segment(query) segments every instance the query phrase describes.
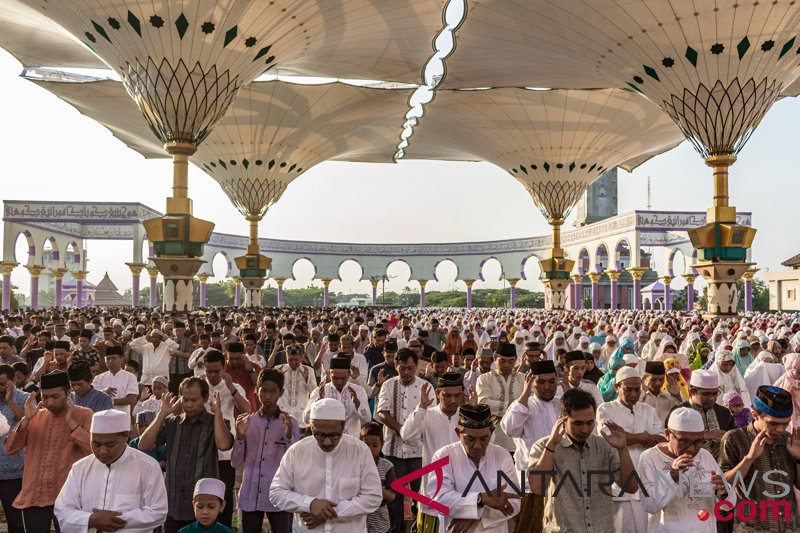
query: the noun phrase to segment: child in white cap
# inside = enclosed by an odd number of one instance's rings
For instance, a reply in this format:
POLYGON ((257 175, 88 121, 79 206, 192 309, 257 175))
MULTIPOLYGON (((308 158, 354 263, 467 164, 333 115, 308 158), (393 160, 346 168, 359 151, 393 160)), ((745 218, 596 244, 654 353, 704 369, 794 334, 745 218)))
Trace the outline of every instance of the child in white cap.
POLYGON ((219 479, 209 478, 201 478, 196 483, 193 495, 193 508, 197 521, 179 530, 179 533, 192 533, 196 532, 215 533, 233 533, 230 528, 217 522, 218 517, 224 509, 226 504, 225 498, 225 483, 219 479))

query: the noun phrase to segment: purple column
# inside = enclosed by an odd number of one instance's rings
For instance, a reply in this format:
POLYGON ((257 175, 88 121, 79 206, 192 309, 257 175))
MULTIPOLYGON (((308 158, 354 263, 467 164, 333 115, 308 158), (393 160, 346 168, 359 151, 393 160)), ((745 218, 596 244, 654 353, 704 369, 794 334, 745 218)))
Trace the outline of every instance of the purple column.
POLYGON ((471 281, 467 283, 467 309, 472 309, 472 290, 473 282, 471 281))
POLYGON ((664 287, 663 297, 664 301, 664 309, 668 311, 672 309, 671 295, 670 284, 673 278, 666 276, 661 278, 662 283, 664 287))
POLYGON ((689 282, 691 283, 687 283, 687 310, 691 312, 694 308, 694 302, 695 296, 694 291, 693 282, 689 282))
POLYGON ((323 307, 328 307, 329 305, 329 285, 331 280, 323 280, 323 307))
POLYGON ((285 280, 281 279, 277 280, 278 285, 277 302, 278 307, 281 308, 284 306, 283 284, 285 280))
POLYGON ((642 309, 641 281, 641 278, 634 277, 633 282, 634 309, 638 310, 642 309))
POLYGON ((199 299, 200 307, 205 307, 206 305, 206 282, 202 281, 200 282, 199 293, 199 299))
POLYGON ((60 276, 55 276, 55 306, 59 308, 62 304, 63 294, 63 278, 60 276))
POLYGON ((599 283, 601 276, 600 274, 588 274, 591 282, 591 301, 592 309, 596 310, 599 308, 600 292, 600 288, 599 283))
POLYGON ((373 283, 372 285, 371 294, 371 298, 372 306, 376 306, 377 304, 377 283, 373 283))
POLYGON ((151 275, 150 280, 149 308, 155 308, 157 304, 157 277, 151 275))
POLYGON ((135 307, 139 305, 140 291, 140 274, 132 274, 132 295, 131 297, 132 301, 131 305, 135 307))
POLYGON ((7 274, 4 269, 3 275, 2 290, 2 310, 9 310, 11 305, 11 285, 10 272, 7 274))
POLYGON ((38 309, 39 305, 38 304, 39 282, 38 274, 35 276, 31 276, 30 284, 31 296, 31 307, 34 309, 38 309))
POLYGON ((616 280, 612 279, 610 283, 610 303, 611 309, 617 309, 618 305, 618 283, 616 280))
POLYGON ((515 284, 514 284, 510 286, 510 306, 511 310, 516 308, 516 303, 515 284))
POLYGON ((752 278, 745 277, 744 286, 745 297, 744 306, 744 311, 747 313, 752 312, 753 302, 753 295, 752 278))
POLYGON ((419 280, 420 286, 419 307, 424 309, 425 305, 425 287, 427 280, 419 280))
MULTIPOLYGON (((236 307, 240 307, 241 305, 241 284, 237 282, 235 285, 235 301, 234 303, 236 307)), ((279 289, 279 302, 280 300, 280 287, 279 289)))
POLYGON ((76 279, 76 296, 74 301, 75 303, 75 307, 82 308, 83 298, 83 279, 76 279))

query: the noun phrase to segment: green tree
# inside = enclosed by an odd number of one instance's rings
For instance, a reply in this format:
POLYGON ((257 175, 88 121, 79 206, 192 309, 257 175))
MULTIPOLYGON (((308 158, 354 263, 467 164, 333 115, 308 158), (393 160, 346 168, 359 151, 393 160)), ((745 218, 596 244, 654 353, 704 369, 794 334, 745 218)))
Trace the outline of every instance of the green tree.
MULTIPOLYGON (((18 294, 13 291, 18 290, 18 287, 14 285, 11 285, 11 300, 10 305, 11 309, 20 309, 20 299, 18 294)), ((0 286, 0 298, 2 298, 2 289, 0 286)))

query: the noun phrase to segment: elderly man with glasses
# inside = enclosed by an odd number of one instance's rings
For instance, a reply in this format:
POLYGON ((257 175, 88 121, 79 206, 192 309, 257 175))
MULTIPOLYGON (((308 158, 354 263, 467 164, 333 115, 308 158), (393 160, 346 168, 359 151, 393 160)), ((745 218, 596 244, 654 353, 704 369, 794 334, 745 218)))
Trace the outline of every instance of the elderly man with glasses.
MULTIPOLYGON (((720 451, 720 442, 724 433, 736 427, 733 417, 728 409, 716 403, 719 392, 719 377, 716 372, 705 370, 694 370, 692 374, 689 386, 690 401, 685 406, 690 407, 700 414, 704 424, 704 432, 703 437, 705 441, 704 448, 711 452, 715 459, 719 459, 720 451)), ((667 418, 666 423, 668 428, 671 413, 667 418)))
POLYGON ((367 531, 366 517, 380 506, 382 499, 380 478, 369 448, 353 436, 344 434, 346 416, 345 405, 332 398, 324 398, 314 403, 310 415, 311 436, 303 439, 288 449, 281 461, 270 488, 269 500, 280 510, 294 513, 294 532, 323 531, 330 533, 350 533, 367 531))

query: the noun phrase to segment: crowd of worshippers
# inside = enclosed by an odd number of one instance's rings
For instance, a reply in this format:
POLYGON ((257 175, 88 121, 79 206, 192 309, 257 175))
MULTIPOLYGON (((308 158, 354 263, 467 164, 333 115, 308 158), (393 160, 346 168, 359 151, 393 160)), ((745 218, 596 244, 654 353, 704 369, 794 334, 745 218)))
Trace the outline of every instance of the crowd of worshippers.
POLYGON ((0 496, 9 532, 144 532, 241 531, 306 532, 346 533, 453 532, 703 532, 800 531, 800 315, 754 314, 719 321, 678 312, 337 308, 250 309, 216 308, 181 314, 133 308, 21 311, 0 318, 0 496))

